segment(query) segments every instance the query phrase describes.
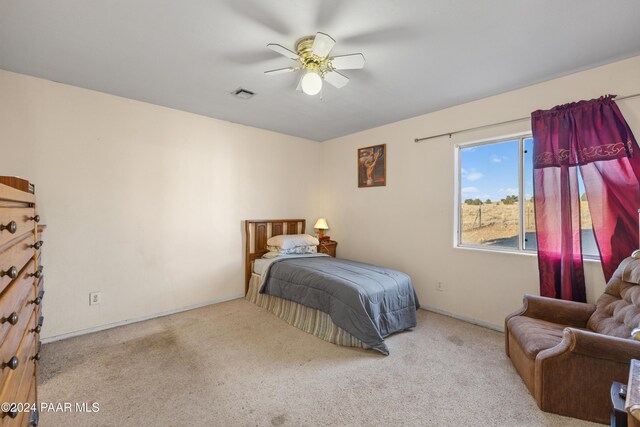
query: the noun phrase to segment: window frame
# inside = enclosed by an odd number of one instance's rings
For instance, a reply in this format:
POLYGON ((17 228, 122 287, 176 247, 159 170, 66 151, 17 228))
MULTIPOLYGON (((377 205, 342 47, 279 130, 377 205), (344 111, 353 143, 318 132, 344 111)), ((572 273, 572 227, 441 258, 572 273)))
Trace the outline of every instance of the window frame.
MULTIPOLYGON (((461 241, 462 228, 460 223, 461 219, 460 213, 462 202, 462 166, 460 153, 462 149, 518 140, 518 195, 519 201, 525 200, 523 196, 525 192, 524 184, 524 139, 533 138, 531 129, 517 133, 471 141, 458 143, 454 144, 454 163, 455 175, 454 184, 455 188, 454 207, 454 240, 453 245, 455 249, 477 250, 481 251, 518 254, 531 255, 537 255, 537 249, 525 249, 526 227, 524 220, 525 213, 524 210, 525 204, 521 203, 519 211, 519 225, 518 248, 464 244, 461 241)), ((584 261, 600 262, 600 256, 588 255, 583 253, 582 257, 584 261)))
POLYGON ((532 137, 532 131, 526 131, 518 133, 472 141, 454 144, 455 171, 454 224, 454 248, 478 250, 493 252, 513 253, 535 255, 538 251, 530 249, 525 249, 525 241, 524 206, 522 202, 524 194, 524 140, 532 137), (518 199, 520 203, 518 215, 518 247, 514 248, 502 246, 488 246, 476 244, 462 244, 462 228, 460 223, 461 219, 460 211, 463 202, 462 197, 462 174, 461 151, 462 149, 514 141, 518 140, 518 199))

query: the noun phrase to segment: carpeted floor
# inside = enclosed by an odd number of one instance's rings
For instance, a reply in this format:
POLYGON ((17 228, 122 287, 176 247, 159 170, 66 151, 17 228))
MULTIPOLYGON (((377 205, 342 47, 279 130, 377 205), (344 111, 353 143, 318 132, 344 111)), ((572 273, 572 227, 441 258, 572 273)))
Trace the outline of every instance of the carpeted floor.
POLYGON ((331 426, 336 425, 367 426, 571 426, 596 425, 540 412, 504 353, 503 334, 447 317, 420 310, 417 329, 387 338, 391 354, 388 358, 375 352, 338 347, 320 340, 290 326, 263 309, 241 299, 45 345, 41 367, 39 400, 46 402, 99 403, 98 413, 58 412, 42 413, 42 426, 331 426))

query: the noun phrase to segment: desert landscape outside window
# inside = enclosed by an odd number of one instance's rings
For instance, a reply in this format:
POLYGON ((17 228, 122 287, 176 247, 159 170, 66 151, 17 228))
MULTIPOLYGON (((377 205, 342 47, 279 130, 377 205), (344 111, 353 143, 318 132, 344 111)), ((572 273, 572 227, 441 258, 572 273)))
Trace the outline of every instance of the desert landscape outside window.
MULTIPOLYGON (((537 247, 533 195, 533 140, 530 134, 520 137, 459 146, 458 159, 458 180, 459 184, 458 201, 459 220, 457 238, 457 246, 483 248, 497 250, 536 252, 537 247)), ((598 253, 582 179, 579 174, 579 181, 583 254, 588 257, 598 257, 598 253)))

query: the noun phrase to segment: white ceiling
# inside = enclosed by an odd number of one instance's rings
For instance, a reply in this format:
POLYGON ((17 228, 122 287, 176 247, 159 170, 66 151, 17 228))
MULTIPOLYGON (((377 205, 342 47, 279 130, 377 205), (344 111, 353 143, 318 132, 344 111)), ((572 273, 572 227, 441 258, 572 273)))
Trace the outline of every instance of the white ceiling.
POLYGON ((640 55, 640 0, 312 0, 54 0, 0 0, 0 68, 209 116, 320 141, 363 130, 531 84, 631 56, 640 55), (362 52, 368 61, 364 70, 345 71, 352 81, 341 90, 325 85, 323 99, 296 92, 296 75, 264 76, 265 70, 290 66, 293 62, 265 48, 270 41, 292 48, 297 38, 319 31, 325 32, 337 39, 334 55, 362 52), (240 87, 256 92, 256 96, 246 101, 234 98, 228 93, 240 87))

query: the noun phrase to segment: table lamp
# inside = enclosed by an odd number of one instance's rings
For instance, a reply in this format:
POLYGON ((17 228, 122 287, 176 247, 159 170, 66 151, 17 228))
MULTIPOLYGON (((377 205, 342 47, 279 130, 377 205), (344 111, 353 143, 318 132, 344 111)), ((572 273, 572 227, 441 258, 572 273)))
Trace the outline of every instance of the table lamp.
POLYGON ((318 230, 318 232, 319 240, 323 240, 324 236, 324 230, 328 230, 329 228, 325 218, 319 218, 316 223, 315 222, 314 228, 318 230))

